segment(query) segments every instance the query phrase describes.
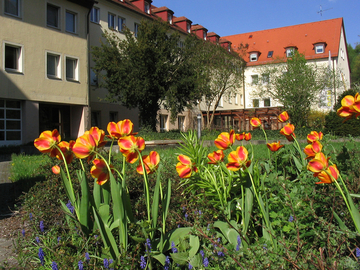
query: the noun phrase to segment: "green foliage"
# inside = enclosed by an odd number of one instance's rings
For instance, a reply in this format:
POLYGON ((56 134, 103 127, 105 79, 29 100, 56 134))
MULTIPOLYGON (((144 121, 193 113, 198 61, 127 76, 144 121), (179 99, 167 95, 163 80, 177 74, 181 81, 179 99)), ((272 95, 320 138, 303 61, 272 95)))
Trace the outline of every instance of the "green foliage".
POLYGON ((349 59, 351 71, 350 78, 351 76, 351 86, 353 87, 356 85, 360 84, 360 44, 357 44, 355 48, 352 47, 351 44, 347 44, 349 59))
POLYGON ((108 91, 108 99, 112 101, 119 101, 128 108, 139 108, 142 125, 151 127, 155 131, 156 123, 156 116, 161 104, 171 111, 173 118, 186 107, 201 97, 195 89, 194 64, 191 60, 191 54, 187 53, 185 49, 179 47, 180 37, 178 32, 170 30, 169 24, 160 20, 143 20, 140 25, 137 39, 129 29, 125 29, 125 39, 122 40, 114 34, 107 32, 105 34, 106 41, 99 47, 93 47, 92 53, 95 63, 94 69, 99 75, 101 87, 105 87, 108 91))
POLYGON ((325 118, 325 132, 327 133, 331 133, 335 135, 344 136, 359 136, 360 132, 360 120, 355 118, 348 120, 344 122, 344 118, 342 118, 336 114, 336 112, 341 106, 341 101, 346 95, 350 95, 355 96, 356 92, 355 90, 351 89, 349 89, 341 94, 338 98, 337 102, 334 106, 334 111, 329 112, 329 113, 325 118))

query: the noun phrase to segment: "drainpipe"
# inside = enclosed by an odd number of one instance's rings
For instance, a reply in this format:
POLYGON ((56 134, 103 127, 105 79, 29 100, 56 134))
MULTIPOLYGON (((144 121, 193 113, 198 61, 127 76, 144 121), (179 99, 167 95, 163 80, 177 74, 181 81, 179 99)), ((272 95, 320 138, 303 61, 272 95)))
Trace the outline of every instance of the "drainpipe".
POLYGON ((90 127, 91 110, 90 105, 90 92, 91 88, 90 83, 90 30, 89 32, 90 24, 90 14, 94 4, 98 2, 94 1, 93 1, 91 5, 87 14, 87 20, 86 24, 87 30, 86 28, 87 42, 87 68, 88 66, 87 73, 88 73, 87 80, 88 87, 87 102, 87 108, 88 108, 87 112, 87 116, 85 126, 85 130, 88 130, 90 127))

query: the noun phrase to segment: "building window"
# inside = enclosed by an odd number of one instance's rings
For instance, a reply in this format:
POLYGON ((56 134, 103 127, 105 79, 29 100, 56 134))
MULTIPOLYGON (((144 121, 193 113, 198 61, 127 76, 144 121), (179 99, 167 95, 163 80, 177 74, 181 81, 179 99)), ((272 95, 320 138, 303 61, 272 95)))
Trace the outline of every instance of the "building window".
POLYGON ((232 97, 231 92, 228 96, 228 103, 231 104, 232 104, 232 97))
POLYGON ((267 98, 265 99, 264 100, 264 107, 270 107, 271 106, 270 99, 271 98, 267 98))
POLYGON ((273 51, 269 51, 267 57, 267 58, 271 58, 273 55, 273 51))
POLYGON ((286 57, 292 57, 294 55, 295 49, 296 48, 287 48, 286 51, 286 57))
POLYGON ((118 20, 118 30, 122 32, 123 32, 126 26, 126 19, 121 17, 119 17, 118 20))
POLYGON ((223 107, 223 96, 221 96, 221 97, 218 104, 219 107, 223 107))
POLYGON ((182 48, 184 47, 184 42, 183 41, 179 41, 179 47, 182 48))
POLYGON ((180 131, 184 132, 185 130, 185 116, 178 116, 178 127, 180 131))
POLYGON ((66 58, 66 79, 70 81, 78 81, 78 60, 73 58, 67 57, 66 58))
POLYGON ((91 126, 94 127, 99 127, 100 125, 100 112, 98 111, 92 111, 91 114, 91 126))
POLYGON ((98 8, 93 7, 90 14, 90 21, 95 23, 99 23, 100 19, 100 9, 98 8))
POLYGON ((137 39, 138 36, 139 24, 135 23, 134 24, 134 34, 137 39))
POLYGON ((189 22, 187 22, 187 32, 190 33, 191 31, 191 26, 189 22))
POLYGON ((241 93, 240 98, 240 105, 243 105, 243 95, 241 93))
POLYGON ((169 23, 172 24, 172 21, 173 17, 171 13, 168 13, 167 18, 169 23))
POLYGON ((90 70, 90 85, 94 86, 98 86, 98 78, 96 73, 91 69, 90 70))
POLYGON ((60 55, 53 54, 51 53, 47 53, 47 77, 50 78, 61 78, 61 72, 60 59, 60 55))
POLYGON ((109 121, 112 122, 118 122, 118 112, 114 111, 115 112, 109 112, 109 121))
POLYGON ((145 13, 150 14, 150 4, 149 3, 145 1, 144 4, 144 9, 145 13))
POLYGON ((5 70, 15 72, 22 72, 22 46, 10 44, 5 44, 5 62, 5 70))
POLYGON ((20 17, 20 0, 5 0, 5 14, 12 15, 18 17, 20 17))
POLYGON ((108 28, 113 29, 115 29, 115 18, 116 16, 110 13, 108 15, 108 28))
POLYGON ((160 131, 162 132, 167 131, 167 121, 168 115, 160 115, 160 131))
POLYGON ((315 45, 315 53, 318 54, 324 53, 324 44, 319 44, 315 45))
POLYGON ((203 39, 206 40, 207 38, 207 32, 205 31, 203 31, 203 39))
POLYGON ((258 60, 258 53, 251 53, 250 56, 250 62, 254 62, 258 60))
POLYGON ((47 26, 53 27, 56 28, 60 28, 59 18, 60 8, 56 6, 49 4, 47 4, 47 26))
POLYGON ((3 145, 11 141, 11 143, 21 143, 21 101, 3 100, 0 99, 0 145, 3 145))
POLYGON ((256 108, 254 107, 259 107, 259 99, 254 99, 252 100, 253 102, 253 107, 256 108))
POLYGON ((258 76, 259 75, 251 75, 252 82, 250 83, 253 85, 257 85, 258 83, 258 79, 259 81, 258 76))
POLYGON ((269 83, 270 79, 270 78, 269 74, 263 74, 262 77, 262 83, 265 84, 269 83))
POLYGON ((68 11, 66 11, 66 30, 67 32, 76 33, 76 18, 77 18, 76 14, 68 11))
POLYGON ((235 94, 234 99, 235 106, 236 105, 238 105, 238 94, 235 94))

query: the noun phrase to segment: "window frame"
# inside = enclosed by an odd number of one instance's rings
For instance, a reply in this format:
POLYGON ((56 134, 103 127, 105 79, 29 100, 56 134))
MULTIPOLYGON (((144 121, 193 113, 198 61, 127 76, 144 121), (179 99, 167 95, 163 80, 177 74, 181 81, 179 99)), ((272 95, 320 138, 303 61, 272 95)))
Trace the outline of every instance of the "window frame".
POLYGON ((295 48, 293 47, 288 47, 290 48, 286 48, 286 57, 288 58, 293 57, 295 52, 295 48))
POLYGON ((272 58, 273 56, 273 51, 268 51, 267 59, 268 58, 272 58))
POLYGON ((19 18, 23 17, 21 16, 22 8, 22 0, 16 0, 17 2, 17 14, 14 14, 6 11, 6 5, 7 1, 12 1, 10 0, 4 0, 4 14, 18 18, 19 18))
POLYGON ((24 51, 23 53, 24 47, 23 45, 10 42, 3 42, 3 66, 5 71, 12 73, 18 73, 23 74, 24 70, 23 69, 23 57, 24 51), (11 47, 16 49, 17 56, 16 57, 16 63, 17 67, 15 69, 10 67, 6 67, 6 47, 11 47))
POLYGON ((45 52, 45 56, 46 70, 45 68, 46 73, 46 77, 49 79, 54 79, 61 80, 62 78, 62 74, 61 69, 62 71, 62 64, 61 66, 62 59, 61 54, 49 51, 47 51, 45 52), (55 65, 56 74, 54 75, 48 73, 48 69, 49 65, 48 56, 53 56, 58 58, 58 62, 56 67, 55 65))
POLYGON ((269 98, 264 98, 263 102, 264 100, 264 107, 271 107, 271 99, 269 98), (268 103, 266 102, 267 100, 269 105, 265 105, 268 103))
POLYGON ((207 33, 204 29, 203 32, 203 40, 205 40, 206 42, 207 38, 207 33))
POLYGON ((252 104, 253 108, 259 108, 260 106, 260 100, 258 99, 252 99, 252 104), (257 103, 257 107, 256 105, 257 103))
POLYGON ((150 3, 146 1, 144 1, 144 12, 148 14, 151 14, 150 3))
POLYGON ((185 131, 185 116, 183 116, 179 115, 178 118, 178 129, 183 132, 185 131))
POLYGON ((51 28, 60 30, 61 28, 61 7, 47 2, 46 5, 46 26, 51 28), (57 9, 57 26, 52 25, 48 23, 49 9, 48 11, 49 6, 57 9))
POLYGON ((73 82, 79 82, 79 59, 77 57, 69 56, 66 55, 64 59, 65 63, 65 69, 64 67, 66 81, 73 82), (68 77, 68 65, 67 60, 77 61, 74 69, 73 70, 74 76, 75 78, 68 77))
POLYGON ((74 12, 69 10, 66 10, 65 15, 65 31, 69 33, 76 34, 77 34, 77 23, 78 25, 77 19, 78 21, 77 17, 77 13, 74 12), (73 30, 75 31, 71 31, 67 29, 68 27, 68 23, 67 16, 68 14, 73 15, 73 30))
POLYGON ((1 140, 1 136, 0 139, 0 145, 6 145, 10 143, 11 141, 11 144, 21 144, 22 142, 22 105, 21 101, 17 100, 12 100, 0 99, 3 103, 1 101, 0 105, 0 111, 4 111, 4 113, 3 117, 0 117, 0 121, 4 121, 4 125, 2 129, 0 125, 0 133, 3 132, 4 134, 4 140, 1 140), (18 140, 8 140, 7 137, 7 133, 10 132, 20 132, 20 139, 18 140), (19 129, 7 129, 7 127, 8 121, 19 122, 20 129, 19 127, 19 129), (19 116, 19 118, 8 118, 7 115, 7 111, 20 111, 19 116), (8 102, 19 102, 19 107, 9 107, 5 104, 8 102))
POLYGON ((318 43, 320 44, 315 44, 314 46, 315 54, 320 54, 325 53, 325 45, 322 43, 318 43), (321 52, 318 52, 318 49, 321 49, 321 52))
POLYGON ((135 22, 134 25, 134 34, 137 39, 138 36, 139 28, 139 24, 135 22))
POLYGON ((108 28, 114 30, 116 30, 116 15, 112 13, 109 12, 108 15, 108 28), (113 26, 110 26, 110 18, 113 18, 113 26))
POLYGON ((90 22, 92 22, 98 24, 99 24, 100 20, 100 8, 94 7, 91 9, 90 16, 90 22), (93 20, 94 18, 93 11, 95 11, 96 17, 97 20, 93 20))
POLYGON ((251 75, 251 80, 252 78, 251 85, 258 85, 259 81, 259 75, 258 74, 255 74, 251 75))
POLYGON ((186 24, 188 34, 189 33, 191 33, 191 25, 188 21, 186 24))
POLYGON ((171 24, 172 26, 173 22, 173 16, 169 11, 167 14, 167 19, 170 25, 171 24))
POLYGON ((120 32, 124 32, 124 30, 126 26, 126 18, 119 16, 118 17, 118 31, 120 32))
POLYGON ((163 132, 168 131, 167 123, 168 117, 168 115, 162 114, 160 116, 160 132, 163 132))
POLYGON ((250 53, 249 60, 250 58, 250 62, 254 62, 258 61, 258 53, 256 52, 252 53, 250 53))

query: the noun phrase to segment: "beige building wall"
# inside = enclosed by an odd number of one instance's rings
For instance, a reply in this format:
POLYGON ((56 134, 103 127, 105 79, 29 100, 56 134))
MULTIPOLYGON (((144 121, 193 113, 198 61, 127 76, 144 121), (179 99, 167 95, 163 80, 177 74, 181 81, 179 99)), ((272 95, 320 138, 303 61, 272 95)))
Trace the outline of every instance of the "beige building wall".
POLYGON ((87 123, 84 118, 84 107, 88 107, 88 76, 87 33, 86 35, 88 8, 63 0, 32 0, 30 1, 19 1, 20 7, 17 15, 6 13, 4 1, 0 1, 0 100, 9 101, 14 100, 20 102, 23 117, 21 121, 21 131, 22 137, 18 140, 4 142, 0 137, 0 144, 26 143, 35 139, 38 135, 42 126, 40 113, 42 105, 47 104, 44 108, 46 115, 46 108, 52 108, 54 104, 62 110, 62 106, 67 106, 65 110, 71 112, 58 117, 60 123, 65 122, 71 127, 67 128, 67 137, 77 137, 85 131, 87 123), (10 48, 16 50, 18 65, 16 69, 8 68, 5 60, 10 48), (47 14, 51 8, 57 14, 57 19, 50 24, 55 23, 57 27, 51 25, 47 22, 47 14), (76 22, 67 27, 65 18, 69 15, 76 22), (66 68, 72 71, 72 79, 66 76, 66 68), (55 68, 49 73, 56 72, 56 76, 47 74, 51 66, 55 68), (54 65, 49 64, 48 56, 53 60, 54 65), (82 124, 77 127, 77 123, 82 124))

